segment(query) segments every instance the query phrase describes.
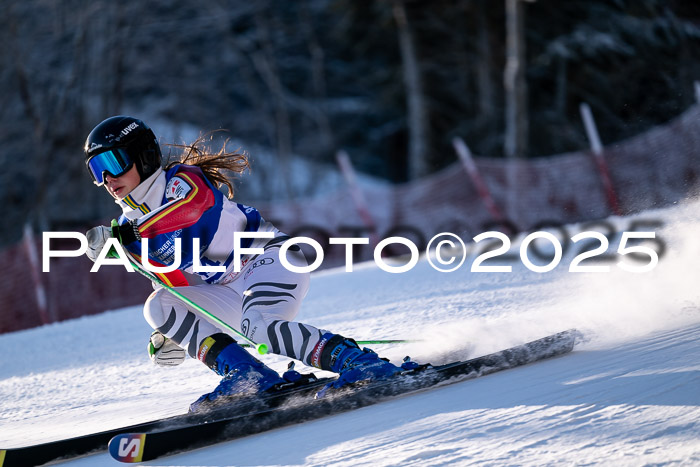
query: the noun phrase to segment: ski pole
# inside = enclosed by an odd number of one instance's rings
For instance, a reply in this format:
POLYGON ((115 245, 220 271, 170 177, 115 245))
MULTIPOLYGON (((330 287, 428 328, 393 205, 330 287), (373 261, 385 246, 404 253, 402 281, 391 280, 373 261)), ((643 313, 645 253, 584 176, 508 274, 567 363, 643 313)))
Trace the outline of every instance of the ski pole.
MULTIPOLYGON (((414 343, 425 342, 422 340, 414 340, 392 339, 387 339, 383 340, 356 340, 355 342, 359 345, 369 345, 390 344, 397 344, 414 343)), ((242 347, 249 347, 247 348, 253 347, 249 344, 241 344, 242 347)))
POLYGON ((257 344, 239 331, 234 328, 209 312, 202 307, 180 293, 173 288, 167 285, 155 276, 146 271, 129 258, 129 261, 136 271, 157 284, 195 309, 225 328, 231 331, 246 341, 248 343, 242 345, 245 347, 252 347, 256 349, 259 354, 263 355, 268 352, 268 346, 263 343, 257 344))
POLYGON ((399 344, 410 343, 414 343, 423 342, 423 340, 415 340, 393 339, 387 339, 383 340, 357 340, 356 343, 360 345, 384 344, 394 344, 401 343, 399 344))

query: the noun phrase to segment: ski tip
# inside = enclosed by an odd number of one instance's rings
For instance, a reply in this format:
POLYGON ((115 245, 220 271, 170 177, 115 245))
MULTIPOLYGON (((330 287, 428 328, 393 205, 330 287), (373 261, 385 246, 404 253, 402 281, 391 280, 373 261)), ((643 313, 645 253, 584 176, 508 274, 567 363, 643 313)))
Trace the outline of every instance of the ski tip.
POLYGON ((146 439, 146 434, 132 433, 126 433, 124 434, 119 434, 111 439, 108 446, 110 455, 116 460, 125 463, 137 463, 142 461, 144 447, 146 439))

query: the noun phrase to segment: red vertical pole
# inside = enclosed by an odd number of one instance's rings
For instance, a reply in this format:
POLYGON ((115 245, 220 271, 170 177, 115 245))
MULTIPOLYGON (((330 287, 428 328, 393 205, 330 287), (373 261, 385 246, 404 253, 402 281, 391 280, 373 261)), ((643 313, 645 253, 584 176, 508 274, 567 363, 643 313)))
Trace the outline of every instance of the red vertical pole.
POLYGON ((452 142, 455 149, 465 170, 468 174, 477 190, 478 195, 494 219, 500 221, 504 221, 505 217, 498 206, 493 199, 490 192, 477 167, 474 161, 470 150, 461 138, 455 137, 452 142))
POLYGON ((601 141, 590 108, 585 102, 580 105, 580 110, 596 165, 598 171, 605 191, 607 200, 610 208, 614 214, 618 215, 622 214, 614 187, 610 175, 608 166, 603 155, 603 150, 601 141))

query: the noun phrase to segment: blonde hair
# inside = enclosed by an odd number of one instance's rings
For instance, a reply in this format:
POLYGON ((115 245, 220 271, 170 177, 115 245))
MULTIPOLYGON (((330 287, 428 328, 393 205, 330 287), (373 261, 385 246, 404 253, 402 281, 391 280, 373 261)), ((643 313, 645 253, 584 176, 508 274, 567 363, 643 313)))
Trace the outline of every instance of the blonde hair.
POLYGON ((228 198, 233 200, 234 188, 230 178, 224 171, 239 174, 250 168, 247 152, 239 149, 233 152, 227 151, 226 146, 230 139, 225 140, 221 149, 215 153, 206 145, 206 140, 213 141, 213 131, 199 137, 190 144, 165 144, 169 147, 182 149, 181 155, 174 157, 170 156, 165 171, 180 163, 199 167, 207 179, 219 188, 226 186, 228 190, 228 198))

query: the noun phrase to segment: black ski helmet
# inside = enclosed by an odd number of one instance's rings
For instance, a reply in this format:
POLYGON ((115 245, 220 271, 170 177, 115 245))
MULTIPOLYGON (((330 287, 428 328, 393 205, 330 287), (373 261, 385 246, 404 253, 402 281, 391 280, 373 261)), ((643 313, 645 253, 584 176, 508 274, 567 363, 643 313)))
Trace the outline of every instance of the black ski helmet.
POLYGON ((151 129, 142 121, 136 118, 128 116, 113 116, 103 121, 92 130, 86 139, 84 149, 86 166, 92 157, 109 150, 122 149, 128 154, 136 167, 142 181, 154 173, 161 165, 161 151, 157 140, 151 129))

